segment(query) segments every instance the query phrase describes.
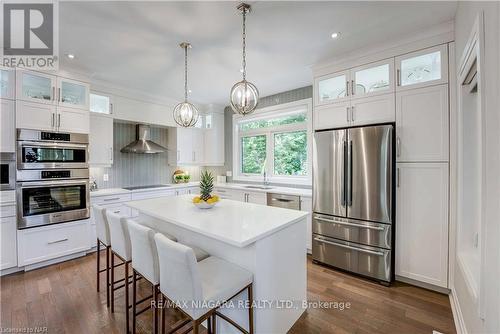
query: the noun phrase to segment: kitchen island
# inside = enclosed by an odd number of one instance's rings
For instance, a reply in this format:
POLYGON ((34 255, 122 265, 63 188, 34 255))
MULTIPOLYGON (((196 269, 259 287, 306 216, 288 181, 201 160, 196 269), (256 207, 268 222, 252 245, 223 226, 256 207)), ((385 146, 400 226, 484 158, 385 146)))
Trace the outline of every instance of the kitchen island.
MULTIPOLYGON (((138 221, 158 231, 173 235, 182 243, 200 247, 212 255, 238 265, 252 272, 254 276, 254 327, 256 333, 286 333, 305 310, 302 303, 306 300, 306 212, 285 209, 229 200, 223 200, 211 209, 199 209, 191 203, 192 195, 174 197, 159 198, 128 202, 125 204, 139 212, 138 221)), ((238 300, 247 300, 246 290, 233 299, 235 307, 220 310, 248 330, 248 313, 246 309, 238 308, 238 300)), ((217 322, 217 333, 239 333, 236 329, 218 317, 217 322)))

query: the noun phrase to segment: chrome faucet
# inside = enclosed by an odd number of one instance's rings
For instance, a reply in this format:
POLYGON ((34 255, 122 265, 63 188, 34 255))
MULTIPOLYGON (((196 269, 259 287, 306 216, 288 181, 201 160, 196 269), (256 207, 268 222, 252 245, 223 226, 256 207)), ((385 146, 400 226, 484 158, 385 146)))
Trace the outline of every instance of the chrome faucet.
POLYGON ((263 184, 266 186, 270 184, 270 183, 267 178, 267 174, 265 170, 263 173, 263 184))

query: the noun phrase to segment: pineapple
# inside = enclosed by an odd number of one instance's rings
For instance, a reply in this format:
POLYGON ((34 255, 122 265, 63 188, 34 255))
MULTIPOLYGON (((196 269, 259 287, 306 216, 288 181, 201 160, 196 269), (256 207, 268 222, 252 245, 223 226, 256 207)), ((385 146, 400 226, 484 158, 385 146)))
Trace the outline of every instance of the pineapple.
POLYGON ((213 189, 213 184, 214 178, 211 172, 206 171, 201 173, 200 190, 200 196, 202 200, 206 201, 212 197, 211 193, 213 189))

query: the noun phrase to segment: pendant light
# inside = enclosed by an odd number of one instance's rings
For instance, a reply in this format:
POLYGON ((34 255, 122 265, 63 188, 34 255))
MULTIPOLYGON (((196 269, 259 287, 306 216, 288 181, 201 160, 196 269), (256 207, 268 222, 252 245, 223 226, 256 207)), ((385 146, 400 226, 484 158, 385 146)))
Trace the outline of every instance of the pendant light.
POLYGON ((186 42, 180 43, 180 47, 184 49, 185 56, 184 57, 185 62, 184 81, 184 91, 185 89, 184 101, 178 104, 174 107, 173 114, 174 119, 177 124, 183 127, 190 127, 194 126, 197 122, 199 117, 199 113, 196 107, 188 101, 188 92, 187 69, 187 53, 188 49, 192 47, 190 43, 186 42))
POLYGON ((242 2, 237 8, 241 12, 243 17, 242 32, 242 44, 243 48, 242 66, 243 80, 235 84, 232 88, 230 94, 230 104, 234 112, 243 115, 252 113, 256 108, 258 103, 259 95, 257 87, 253 83, 246 81, 246 14, 250 12, 251 6, 242 2))

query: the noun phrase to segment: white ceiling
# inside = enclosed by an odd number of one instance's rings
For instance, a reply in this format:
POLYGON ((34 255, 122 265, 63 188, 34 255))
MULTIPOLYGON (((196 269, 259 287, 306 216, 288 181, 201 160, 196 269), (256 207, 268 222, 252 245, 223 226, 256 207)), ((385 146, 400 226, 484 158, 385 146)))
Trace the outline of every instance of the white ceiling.
MULTIPOLYGON (((214 103, 227 105, 230 87, 241 78, 241 17, 235 9, 237 2, 60 2, 60 54, 71 53, 77 54, 74 60, 62 59, 61 68, 87 73, 97 80, 107 81, 124 88, 133 89, 154 95, 177 99, 183 98, 183 52, 178 45, 180 41, 189 41, 194 45, 190 52, 189 67, 191 99, 199 103, 214 103)), ((299 2, 251 2, 253 9, 247 20, 247 59, 248 79, 257 85, 262 96, 268 95, 312 84, 311 65, 354 50, 405 36, 424 28, 454 19, 456 2, 313 2, 303 1, 299 2), (330 38, 331 32, 341 31, 341 38, 336 40, 330 38)))

